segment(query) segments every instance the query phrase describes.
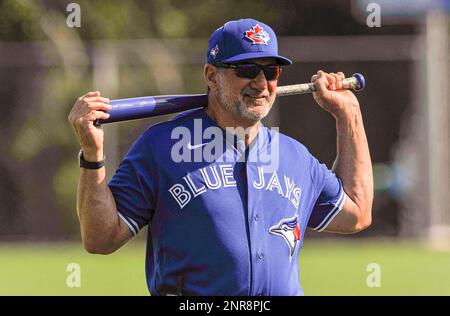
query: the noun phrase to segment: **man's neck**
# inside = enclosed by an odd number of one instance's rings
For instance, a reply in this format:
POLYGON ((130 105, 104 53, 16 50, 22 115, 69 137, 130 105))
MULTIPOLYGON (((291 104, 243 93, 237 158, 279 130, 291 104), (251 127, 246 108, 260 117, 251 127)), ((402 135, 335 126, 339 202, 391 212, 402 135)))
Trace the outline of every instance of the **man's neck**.
MULTIPOLYGON (((257 137, 260 125, 260 121, 254 121, 239 117, 228 111, 223 107, 215 100, 210 95, 208 102, 208 106, 204 109, 209 117, 216 122, 217 125, 223 129, 231 128, 235 129, 240 127, 246 131, 245 139, 245 143, 247 147, 251 144, 256 137, 257 137)), ((237 136, 242 138, 242 135, 237 134, 237 136)))

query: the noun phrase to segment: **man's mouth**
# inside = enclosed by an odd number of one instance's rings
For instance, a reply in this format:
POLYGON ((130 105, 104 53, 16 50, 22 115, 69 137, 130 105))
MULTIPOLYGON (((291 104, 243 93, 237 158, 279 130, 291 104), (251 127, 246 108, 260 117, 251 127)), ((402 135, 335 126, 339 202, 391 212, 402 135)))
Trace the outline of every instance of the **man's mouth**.
POLYGON ((267 98, 267 96, 265 95, 253 95, 245 94, 244 96, 251 99, 256 100, 266 100, 267 98))

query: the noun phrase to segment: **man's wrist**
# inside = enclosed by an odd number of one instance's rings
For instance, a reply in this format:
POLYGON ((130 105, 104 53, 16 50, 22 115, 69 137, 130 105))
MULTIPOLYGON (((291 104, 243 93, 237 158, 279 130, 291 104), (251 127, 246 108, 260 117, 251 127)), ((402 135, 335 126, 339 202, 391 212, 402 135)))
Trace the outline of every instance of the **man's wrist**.
POLYGON ((86 157, 86 155, 83 150, 80 150, 78 157, 79 159, 79 164, 80 168, 91 169, 99 169, 105 166, 105 158, 103 155, 99 160, 97 155, 93 155, 86 157))
POLYGON ((349 103, 344 107, 338 110, 333 113, 331 113, 335 118, 336 120, 341 121, 351 120, 354 119, 355 115, 357 115, 360 113, 360 109, 359 104, 355 104, 349 103))
POLYGON ((83 152, 83 156, 86 161, 92 162, 96 162, 100 161, 104 159, 104 154, 102 150, 91 150, 83 148, 80 150, 83 152))

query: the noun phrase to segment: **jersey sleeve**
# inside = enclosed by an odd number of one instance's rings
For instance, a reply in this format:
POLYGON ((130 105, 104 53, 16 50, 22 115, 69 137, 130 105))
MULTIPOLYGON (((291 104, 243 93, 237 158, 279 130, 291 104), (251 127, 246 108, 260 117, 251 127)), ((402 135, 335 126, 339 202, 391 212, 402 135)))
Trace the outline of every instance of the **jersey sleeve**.
POLYGON ((114 197, 119 215, 125 222, 128 226, 131 232, 135 235, 146 225, 150 223, 154 210, 154 201, 153 196, 155 180, 152 176, 152 156, 144 137, 140 136, 132 146, 127 154, 120 164, 116 172, 109 183, 109 187, 114 197))
POLYGON ((314 157, 311 169, 311 175, 316 191, 318 197, 315 203, 308 223, 308 227, 320 232, 324 230, 340 212, 344 203, 345 198, 345 194, 341 180, 330 170, 324 164, 320 164, 314 157))

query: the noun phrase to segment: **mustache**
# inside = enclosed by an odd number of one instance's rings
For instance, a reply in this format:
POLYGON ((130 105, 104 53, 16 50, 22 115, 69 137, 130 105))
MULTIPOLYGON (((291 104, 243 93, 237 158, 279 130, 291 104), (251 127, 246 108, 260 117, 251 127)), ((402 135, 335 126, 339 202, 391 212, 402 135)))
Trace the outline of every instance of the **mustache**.
POLYGON ((269 93, 268 92, 264 93, 264 91, 262 91, 250 88, 247 88, 242 91, 241 95, 244 96, 246 95, 252 97, 263 97, 267 98, 269 97, 269 93))

